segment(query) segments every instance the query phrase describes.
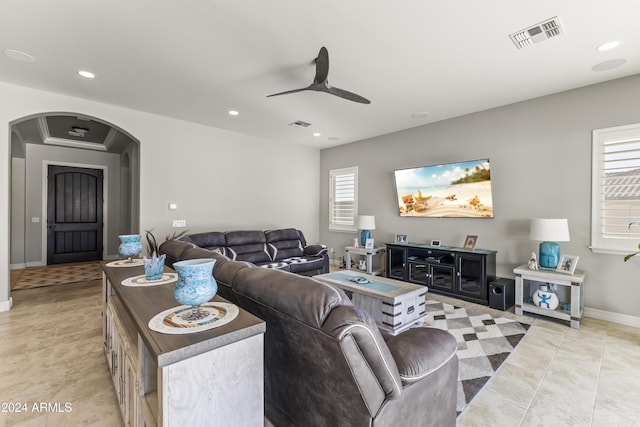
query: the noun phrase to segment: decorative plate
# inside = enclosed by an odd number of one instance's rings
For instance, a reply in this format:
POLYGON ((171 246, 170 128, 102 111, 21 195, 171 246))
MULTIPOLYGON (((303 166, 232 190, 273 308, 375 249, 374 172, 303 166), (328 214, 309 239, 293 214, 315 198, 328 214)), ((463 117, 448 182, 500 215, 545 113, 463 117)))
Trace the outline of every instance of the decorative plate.
POLYGON ((162 279, 152 280, 147 280, 144 274, 142 275, 131 277, 123 280, 121 283, 124 286, 136 287, 143 286, 150 286, 161 285, 177 281, 178 276, 177 273, 163 273, 162 279))
POLYGON ((195 321, 188 321, 183 319, 182 316, 189 313, 193 308, 187 305, 183 305, 166 310, 158 314, 151 319, 148 324, 149 328, 157 332, 168 334, 186 334, 199 332, 225 325, 235 319, 239 315, 239 310, 237 306, 233 304, 220 302, 208 302, 201 305, 199 308, 207 314, 203 317, 195 321))
POLYGON ((111 267, 131 267, 140 266, 144 265, 144 260, 142 259, 134 259, 130 262, 127 260, 119 260, 110 262, 106 264, 106 266, 111 267))

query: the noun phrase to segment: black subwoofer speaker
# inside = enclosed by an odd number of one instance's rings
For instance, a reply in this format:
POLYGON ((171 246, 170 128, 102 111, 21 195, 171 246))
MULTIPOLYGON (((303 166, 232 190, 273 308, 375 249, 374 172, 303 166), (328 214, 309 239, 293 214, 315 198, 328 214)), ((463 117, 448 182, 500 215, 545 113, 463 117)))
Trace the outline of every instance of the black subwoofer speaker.
POLYGON ((499 278, 489 283, 489 306, 494 309, 505 311, 514 305, 515 301, 514 294, 514 289, 515 285, 513 279, 499 278))

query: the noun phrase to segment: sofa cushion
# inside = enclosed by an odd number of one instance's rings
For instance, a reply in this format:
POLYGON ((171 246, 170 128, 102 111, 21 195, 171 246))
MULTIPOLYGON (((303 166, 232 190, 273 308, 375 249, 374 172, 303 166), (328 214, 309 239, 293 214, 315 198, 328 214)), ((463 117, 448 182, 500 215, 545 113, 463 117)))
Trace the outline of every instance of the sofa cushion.
POLYGON ((298 257, 303 255, 303 244, 298 230, 293 228, 287 229, 265 231, 265 236, 268 250, 272 259, 275 260, 280 260, 292 257, 298 257))
POLYGON ((229 261, 214 264, 213 275, 217 282, 219 282, 231 287, 232 283, 239 271, 240 271, 246 268, 250 268, 255 267, 251 263, 245 262, 241 262, 229 260, 229 261))
POLYGON ((281 270, 261 268, 250 268, 239 271, 232 284, 234 292, 245 297, 253 300, 260 304, 268 306, 286 315, 316 328, 320 328, 328 315, 334 307, 345 304, 352 304, 343 292, 329 285, 311 278, 289 273, 281 270))
POLYGON ((184 260, 188 259, 207 258, 212 258, 222 262, 223 262, 229 259, 218 252, 200 247, 192 247, 194 248, 189 248, 185 250, 182 254, 182 259, 184 260))
POLYGON ((437 328, 419 327, 410 329, 398 335, 387 340, 387 345, 395 361, 402 380, 404 384, 410 384, 420 380, 444 365, 456 355, 457 345, 455 337, 448 332, 437 328))
POLYGON ((265 235, 263 231, 231 231, 224 233, 226 238, 227 250, 226 255, 234 260, 241 261, 247 261, 255 264, 273 261, 267 250, 265 235))
POLYGON ((202 248, 214 250, 218 250, 222 255, 226 255, 225 253, 226 239, 224 233, 220 232, 207 232, 203 233, 190 234, 182 239, 189 241, 202 248))
POLYGON ((198 248, 195 244, 189 241, 180 240, 179 238, 174 240, 168 240, 162 243, 158 249, 161 254, 165 254, 166 258, 165 262, 168 266, 172 267, 174 263, 183 259, 183 255, 186 250, 193 248, 198 248))

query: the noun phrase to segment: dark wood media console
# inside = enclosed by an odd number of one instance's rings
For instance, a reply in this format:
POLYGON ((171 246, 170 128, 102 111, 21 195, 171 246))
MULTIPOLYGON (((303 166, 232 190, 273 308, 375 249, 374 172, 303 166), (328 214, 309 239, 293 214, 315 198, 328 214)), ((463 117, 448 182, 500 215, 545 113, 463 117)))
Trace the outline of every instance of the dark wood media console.
POLYGON ((432 292, 486 305, 489 303, 488 284, 496 278, 496 251, 480 249, 471 250, 455 247, 408 243, 409 244, 387 244, 387 277, 426 286, 432 292))

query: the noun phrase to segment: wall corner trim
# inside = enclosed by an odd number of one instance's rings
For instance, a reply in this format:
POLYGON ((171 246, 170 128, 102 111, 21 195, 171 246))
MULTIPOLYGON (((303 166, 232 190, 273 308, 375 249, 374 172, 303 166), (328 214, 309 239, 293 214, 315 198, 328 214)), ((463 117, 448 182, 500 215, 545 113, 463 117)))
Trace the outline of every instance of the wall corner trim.
POLYGON ((4 312, 9 311, 12 307, 12 299, 10 296, 9 299, 4 301, 0 301, 0 312, 4 312))

